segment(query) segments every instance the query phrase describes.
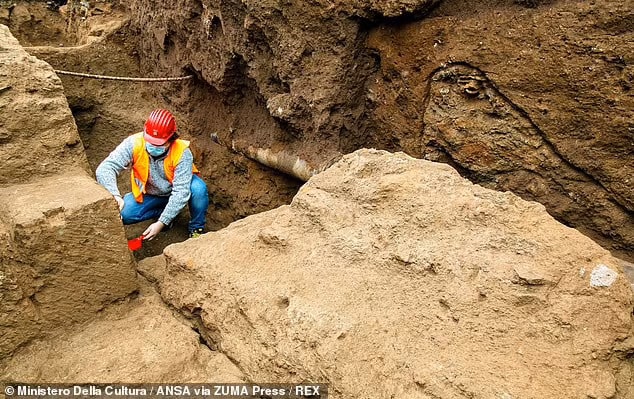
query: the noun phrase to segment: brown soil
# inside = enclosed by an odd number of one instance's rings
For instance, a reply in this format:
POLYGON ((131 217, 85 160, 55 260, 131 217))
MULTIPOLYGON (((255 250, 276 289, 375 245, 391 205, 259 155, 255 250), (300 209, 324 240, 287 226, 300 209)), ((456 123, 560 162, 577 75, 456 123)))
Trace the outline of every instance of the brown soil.
POLYGON ((544 204, 551 214, 567 225, 577 228, 621 256, 631 259, 634 252, 634 180, 634 149, 631 138, 634 103, 630 90, 634 76, 631 56, 634 42, 631 6, 621 1, 588 2, 566 1, 535 2, 531 8, 527 2, 487 1, 470 2, 468 10, 458 1, 444 1, 428 18, 400 25, 386 26, 372 32, 368 44, 379 52, 382 62, 380 74, 370 87, 374 94, 372 116, 380 127, 390 128, 392 144, 381 138, 378 145, 405 149, 414 156, 449 162, 473 181, 495 189, 512 191, 524 198, 544 204))

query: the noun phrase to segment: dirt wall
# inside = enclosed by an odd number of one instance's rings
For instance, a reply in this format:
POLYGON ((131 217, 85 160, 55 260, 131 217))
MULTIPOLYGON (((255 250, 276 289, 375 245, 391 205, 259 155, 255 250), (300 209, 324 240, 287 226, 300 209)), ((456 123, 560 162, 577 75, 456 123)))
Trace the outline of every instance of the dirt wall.
POLYGON ((0 244, 0 320, 0 357, 4 362, 10 353, 34 339, 46 336, 92 318, 106 306, 127 296, 137 288, 132 256, 127 248, 117 208, 110 194, 86 174, 61 174, 30 183, 0 188, 0 194, 5 200, 0 206, 0 223, 7 225, 0 244))
MULTIPOLYGON (((380 74, 371 87, 375 100, 371 115, 379 127, 390 132, 390 137, 411 154, 452 163, 473 180, 491 188, 514 191, 524 198, 542 202, 553 215, 615 249, 631 253, 634 248, 634 179, 634 148, 632 140, 634 100, 630 91, 634 76, 632 65, 634 15, 628 2, 610 1, 592 3, 572 1, 547 2, 530 8, 503 2, 486 1, 471 3, 469 13, 459 1, 444 1, 427 19, 398 26, 387 26, 373 31, 368 44, 379 52, 382 61, 380 74)), ((388 142, 379 139, 377 145, 391 146, 388 142)))
POLYGON ((88 165, 81 141, 74 120, 67 103, 61 82, 49 65, 25 52, 6 26, 0 25, 0 88, 0 159, 0 186, 31 181, 40 177, 49 176, 70 170, 76 170, 80 173, 89 171, 88 165))
POLYGON ((542 202, 560 220, 579 229, 630 259, 634 245, 632 165, 634 158, 631 136, 632 104, 632 16, 629 2, 535 1, 487 0, 466 3, 458 1, 342 2, 272 2, 202 1, 152 2, 140 0, 131 2, 132 28, 138 36, 142 69, 160 73, 191 71, 214 89, 207 102, 214 110, 197 118, 226 141, 237 139, 277 150, 284 148, 317 165, 363 146, 405 151, 410 155, 451 163, 471 179, 488 187, 516 192, 524 198, 542 202))
POLYGON ((376 67, 375 60, 363 51, 366 34, 357 15, 383 6, 371 7, 356 3, 292 2, 283 5, 277 2, 214 1, 194 2, 190 1, 164 2, 136 1, 132 3, 133 24, 139 36, 142 65, 146 70, 179 72, 190 69, 220 93, 228 111, 221 117, 232 122, 230 131, 222 121, 208 120, 209 126, 218 129, 223 138, 248 139, 253 145, 262 147, 283 146, 311 160, 318 160, 340 152, 341 141, 345 142, 358 131, 364 104, 363 93, 366 78, 376 67))

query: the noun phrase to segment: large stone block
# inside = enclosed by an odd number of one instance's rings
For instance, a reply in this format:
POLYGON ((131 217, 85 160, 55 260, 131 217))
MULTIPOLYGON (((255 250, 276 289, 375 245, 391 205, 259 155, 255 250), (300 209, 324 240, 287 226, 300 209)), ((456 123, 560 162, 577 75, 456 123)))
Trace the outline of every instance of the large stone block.
POLYGON ((605 250, 575 230, 556 222, 540 204, 527 202, 510 193, 499 193, 470 183, 449 166, 378 151, 361 150, 346 156, 331 168, 314 177, 299 190, 291 205, 238 221, 223 230, 165 248, 167 266, 143 270, 158 281, 163 298, 186 313, 200 315, 203 335, 238 364, 250 380, 260 381, 317 381, 331 383, 335 398, 632 398, 632 354, 632 291, 618 261, 605 250))
POLYGON ((50 329, 86 320, 110 303, 126 296, 137 288, 132 257, 126 246, 124 232, 116 205, 111 195, 88 176, 80 172, 46 178, 36 182, 0 188, 0 238, 0 357, 4 357, 33 338, 45 335, 50 329))
POLYGON ((80 168, 89 173, 89 167, 73 117, 64 94, 61 82, 50 65, 27 54, 5 26, 0 24, 0 112, 0 186, 20 182, 24 182, 43 176, 48 176, 63 172, 69 168, 80 168))

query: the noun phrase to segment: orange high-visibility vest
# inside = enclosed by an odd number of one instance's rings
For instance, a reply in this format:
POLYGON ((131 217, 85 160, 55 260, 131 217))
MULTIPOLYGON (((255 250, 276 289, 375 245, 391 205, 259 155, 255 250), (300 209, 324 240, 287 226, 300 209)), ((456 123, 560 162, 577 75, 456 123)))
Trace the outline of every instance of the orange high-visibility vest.
MULTIPOLYGON (((131 174, 131 187, 135 200, 139 203, 143 203, 143 195, 146 191, 146 186, 149 175, 150 163, 149 155, 145 148, 146 144, 142 132, 134 135, 133 158, 131 174)), ((168 154, 164 159, 164 171, 169 183, 173 182, 176 167, 180 161, 184 152, 189 146, 189 141, 178 139, 173 141, 168 150, 168 154)), ((200 173, 194 164, 192 174, 200 173)))

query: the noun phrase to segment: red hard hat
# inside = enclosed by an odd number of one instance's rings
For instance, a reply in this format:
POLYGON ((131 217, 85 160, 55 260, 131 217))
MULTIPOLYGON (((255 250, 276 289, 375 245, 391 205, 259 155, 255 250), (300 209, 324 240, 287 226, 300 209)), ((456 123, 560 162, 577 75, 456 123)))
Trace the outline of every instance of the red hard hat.
POLYGON ((164 144, 176 131, 176 122, 174 116, 168 110, 160 109, 156 109, 151 113, 144 126, 144 139, 151 144, 159 146, 164 144))

